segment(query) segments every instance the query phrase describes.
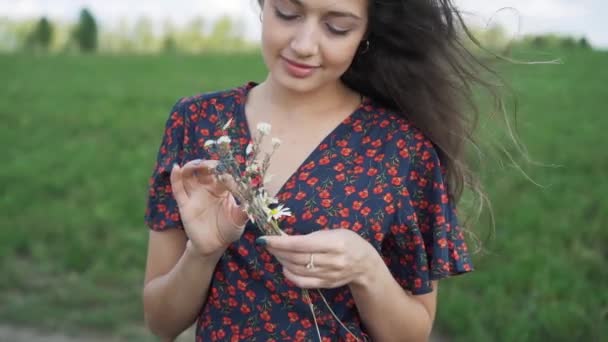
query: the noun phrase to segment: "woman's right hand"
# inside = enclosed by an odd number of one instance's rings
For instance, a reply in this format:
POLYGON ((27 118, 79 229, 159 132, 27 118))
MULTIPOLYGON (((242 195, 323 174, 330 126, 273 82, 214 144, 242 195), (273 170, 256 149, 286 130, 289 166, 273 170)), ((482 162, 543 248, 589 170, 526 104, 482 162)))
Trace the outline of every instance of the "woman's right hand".
MULTIPOLYGON (((223 252, 227 246, 241 237, 248 219, 246 212, 239 207, 227 186, 218 180, 214 174, 214 169, 219 162, 210 160, 193 160, 183 166, 175 165, 171 172, 171 182, 173 193, 178 205, 181 218, 185 231, 193 247, 202 255, 206 256, 223 252)), ((228 184, 234 183, 231 178, 228 184)))

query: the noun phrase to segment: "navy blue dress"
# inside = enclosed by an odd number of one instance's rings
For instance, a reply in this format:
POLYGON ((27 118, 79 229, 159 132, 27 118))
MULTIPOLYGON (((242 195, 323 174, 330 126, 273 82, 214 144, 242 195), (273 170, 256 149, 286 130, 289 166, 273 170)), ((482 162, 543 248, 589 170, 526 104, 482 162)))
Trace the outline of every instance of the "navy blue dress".
MULTIPOLYGON (((442 168, 433 144, 417 129, 401 116, 366 97, 357 109, 331 132, 304 161, 278 192, 277 198, 294 212, 292 216, 282 218, 280 225, 287 234, 305 234, 322 229, 348 229, 357 233, 375 247, 400 285, 415 296, 433 291, 430 281, 471 271, 472 265, 453 206, 448 197, 442 168)), ((255 239, 262 234, 253 223, 248 223, 243 236, 226 250, 215 270, 207 301, 201 309, 196 330, 197 341, 272 341, 287 340, 302 341, 317 340, 312 314, 303 299, 301 290, 285 279, 278 261, 261 247, 256 246, 255 239)), ((150 183, 145 222, 152 230, 183 229, 175 199, 172 194, 169 176, 173 163, 183 164, 194 159, 214 159, 203 147, 205 141, 221 136, 219 125, 232 117, 241 136, 231 138, 241 149, 240 163, 244 164, 244 151, 251 138, 244 112, 244 106, 248 91, 257 84, 250 82, 234 89, 184 98, 176 103, 169 116, 150 183)), ((349 287, 321 290, 340 320, 361 340, 367 337, 366 328, 362 323, 349 287)), ((311 291, 321 334, 326 341, 355 341, 354 337, 338 324, 315 292, 311 291)))

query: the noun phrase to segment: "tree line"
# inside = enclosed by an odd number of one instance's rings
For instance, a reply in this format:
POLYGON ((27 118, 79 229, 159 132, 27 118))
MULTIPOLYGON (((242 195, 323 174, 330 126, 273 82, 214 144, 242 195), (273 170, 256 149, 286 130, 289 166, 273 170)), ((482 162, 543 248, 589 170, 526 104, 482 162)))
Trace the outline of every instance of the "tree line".
POLYGON ((133 22, 122 19, 115 24, 102 28, 91 11, 85 8, 81 10, 77 23, 53 22, 46 17, 33 20, 12 20, 0 17, 0 51, 8 52, 21 51, 49 52, 112 53, 198 53, 206 51, 234 51, 251 49, 256 46, 244 38, 244 26, 237 20, 228 16, 221 17, 213 22, 208 22, 201 17, 195 17, 183 26, 178 27, 168 20, 157 26, 150 18, 141 17, 133 22))

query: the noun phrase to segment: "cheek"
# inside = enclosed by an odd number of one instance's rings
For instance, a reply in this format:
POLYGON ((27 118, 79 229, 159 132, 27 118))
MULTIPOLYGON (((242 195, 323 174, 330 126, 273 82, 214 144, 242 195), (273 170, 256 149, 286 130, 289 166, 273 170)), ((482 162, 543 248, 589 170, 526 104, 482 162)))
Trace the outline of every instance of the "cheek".
POLYGON ((326 51, 324 55, 324 59, 327 65, 331 65, 332 67, 340 69, 344 72, 349 67, 357 51, 358 44, 350 43, 342 46, 338 46, 334 44, 330 44, 326 51))

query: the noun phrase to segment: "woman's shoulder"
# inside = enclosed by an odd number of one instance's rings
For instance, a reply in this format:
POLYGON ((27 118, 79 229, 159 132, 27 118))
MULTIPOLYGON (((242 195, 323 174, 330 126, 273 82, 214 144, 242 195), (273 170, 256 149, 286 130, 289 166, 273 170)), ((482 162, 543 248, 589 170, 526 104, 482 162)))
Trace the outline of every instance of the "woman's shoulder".
POLYGON ((363 110, 365 114, 361 123, 366 126, 366 131, 371 135, 379 137, 386 143, 395 142, 400 150, 407 146, 414 147, 418 150, 423 146, 429 148, 434 148, 433 143, 423 131, 409 118, 407 114, 368 98, 364 103, 363 110))
POLYGON ((223 111, 242 104, 246 97, 246 92, 256 84, 250 81, 244 84, 229 88, 204 92, 180 98, 176 104, 177 110, 192 112, 198 112, 202 110, 207 111, 223 111))

